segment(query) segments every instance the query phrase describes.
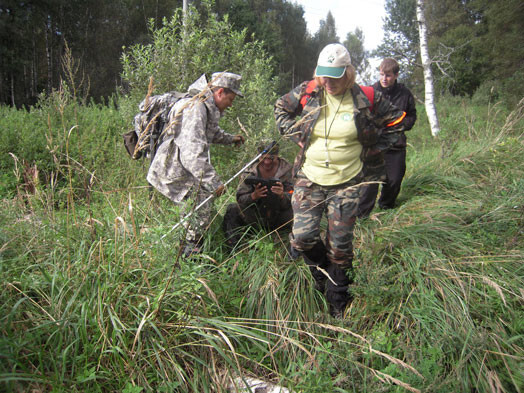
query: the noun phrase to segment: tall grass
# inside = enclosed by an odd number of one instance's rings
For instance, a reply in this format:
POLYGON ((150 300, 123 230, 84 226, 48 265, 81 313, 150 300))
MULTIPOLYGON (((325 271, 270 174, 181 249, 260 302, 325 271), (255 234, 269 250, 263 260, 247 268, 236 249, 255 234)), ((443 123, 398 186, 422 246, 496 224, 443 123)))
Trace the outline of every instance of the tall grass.
MULTIPOLYGON (((353 305, 351 318, 358 320, 359 331, 368 330, 390 354, 405 359, 424 375, 426 382, 415 381, 409 376, 400 379, 423 387, 428 391, 483 391, 521 391, 524 382, 522 373, 523 349, 522 323, 523 285, 523 192, 524 188, 522 159, 523 147, 523 101, 498 127, 491 118, 475 127, 455 130, 442 136, 445 148, 435 145, 422 154, 409 152, 408 174, 403 186, 401 207, 391 212, 378 212, 359 226, 361 256, 356 291, 360 295, 353 305)), ((463 105, 463 114, 474 122, 481 109, 463 105)), ((392 365, 386 365, 386 370, 391 371, 392 365)), ((392 372, 399 377, 403 373, 392 372)))
MULTIPOLYGON (((57 120, 40 123, 43 132, 53 136, 53 143, 41 149, 50 169, 43 168, 32 191, 23 185, 23 176, 15 177, 0 203, 0 272, 3 290, 0 298, 0 385, 5 391, 102 392, 112 391, 225 392, 237 376, 256 376, 301 392, 480 392, 522 392, 524 352, 523 234, 524 186, 522 105, 509 114, 496 106, 482 107, 452 99, 441 104, 444 135, 433 140, 423 117, 409 136, 408 171, 397 209, 373 212, 369 219, 358 222, 355 234, 356 249, 354 299, 343 320, 330 319, 322 296, 314 290, 309 272, 302 262, 287 259, 284 238, 259 232, 245 239, 244 245, 231 253, 224 248, 220 222, 225 205, 235 197, 233 188, 217 202, 218 214, 207 234, 202 257, 188 260, 179 256, 183 232, 178 230, 161 239, 184 214, 162 197, 150 192, 144 180, 146 163, 129 161, 119 140, 125 123, 101 120, 114 110, 91 106, 73 108, 66 102, 58 113, 55 96, 37 117, 57 120), (103 143, 94 143, 87 133, 107 136, 103 143)), ((233 173, 243 165, 216 153, 219 164, 233 173)), ((34 117, 9 112, 10 116, 34 121, 34 117)), ((28 158, 20 149, 12 152, 21 161, 28 158)))

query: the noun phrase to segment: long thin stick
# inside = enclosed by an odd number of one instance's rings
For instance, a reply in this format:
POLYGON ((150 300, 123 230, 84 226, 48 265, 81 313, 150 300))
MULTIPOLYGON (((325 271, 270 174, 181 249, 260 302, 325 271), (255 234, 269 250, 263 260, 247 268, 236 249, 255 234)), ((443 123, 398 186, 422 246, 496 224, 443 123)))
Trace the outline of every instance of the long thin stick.
MULTIPOLYGON (((223 184, 226 186, 237 177, 241 174, 262 156, 268 152, 273 148, 276 143, 277 142, 273 141, 261 152, 232 177, 223 184)), ((177 228, 203 206, 210 200, 215 196, 212 194, 209 196, 198 205, 180 221, 176 224, 167 232, 161 237, 161 241, 170 233, 177 228)))

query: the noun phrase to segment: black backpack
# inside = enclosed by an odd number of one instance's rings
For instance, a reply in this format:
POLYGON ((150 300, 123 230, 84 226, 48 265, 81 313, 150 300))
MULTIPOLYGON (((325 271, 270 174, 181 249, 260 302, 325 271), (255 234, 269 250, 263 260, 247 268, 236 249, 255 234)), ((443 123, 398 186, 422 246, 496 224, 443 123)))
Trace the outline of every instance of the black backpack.
POLYGON ((136 159, 147 156, 152 160, 155 156, 156 152, 162 141, 163 132, 169 121, 169 112, 173 105, 181 99, 191 96, 187 93, 173 91, 164 94, 147 97, 139 104, 139 111, 134 118, 134 129, 128 132, 123 135, 124 143, 125 147, 131 158, 136 159))

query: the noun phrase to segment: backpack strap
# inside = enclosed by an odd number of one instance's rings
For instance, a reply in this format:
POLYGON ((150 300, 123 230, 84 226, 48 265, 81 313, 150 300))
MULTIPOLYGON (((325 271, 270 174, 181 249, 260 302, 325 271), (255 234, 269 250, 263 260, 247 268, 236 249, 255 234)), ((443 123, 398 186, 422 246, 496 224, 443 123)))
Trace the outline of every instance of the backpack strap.
MULTIPOLYGON (((300 102, 301 107, 304 108, 308 101, 311 97, 313 92, 317 87, 316 80, 312 79, 314 80, 309 81, 306 88, 305 94, 301 97, 300 102)), ((373 111, 374 105, 374 88, 371 86, 366 86, 360 85, 361 90, 363 91, 371 105, 370 106, 370 111, 373 111)))
POLYGON ((366 86, 360 85, 361 90, 363 91, 371 105, 370 106, 370 110, 372 113, 374 106, 374 88, 371 86, 366 86))
POLYGON ((311 97, 313 92, 317 86, 316 80, 312 79, 314 80, 309 81, 306 88, 305 94, 301 97, 300 102, 301 107, 304 108, 307 103, 307 102, 311 97))

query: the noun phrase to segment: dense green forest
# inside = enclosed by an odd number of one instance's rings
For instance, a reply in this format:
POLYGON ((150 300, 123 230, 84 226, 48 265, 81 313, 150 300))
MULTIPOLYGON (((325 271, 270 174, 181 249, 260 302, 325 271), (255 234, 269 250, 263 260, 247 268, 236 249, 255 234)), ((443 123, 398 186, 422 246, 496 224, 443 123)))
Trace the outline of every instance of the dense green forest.
POLYGON ((397 209, 374 211, 368 219, 357 220, 355 232, 355 277, 350 289, 354 299, 341 320, 330 317, 324 297, 314 289, 312 276, 303 262, 289 260, 284 240, 275 233, 258 233, 233 252, 225 248, 221 222, 227 204, 235 198, 235 181, 215 203, 217 213, 208 231, 200 259, 181 258, 183 230, 171 230, 185 213, 147 186, 147 160, 131 160, 123 147, 122 134, 132 128, 132 119, 148 88, 155 94, 174 89, 183 90, 202 73, 225 69, 246 75, 241 86, 246 98, 237 100, 220 121, 224 129, 244 132, 247 144, 236 150, 213 145, 212 161, 222 179, 228 179, 256 154, 255 144, 263 137, 279 141, 282 155, 292 161, 297 147, 276 133, 273 116, 274 100, 298 81, 310 78, 318 50, 328 42, 343 41, 362 75, 371 56, 395 56, 402 64, 402 77, 420 100, 424 95, 413 0, 386 0, 385 42, 371 54, 363 50, 361 30, 337 38, 333 15, 327 11, 317 33, 307 33, 302 7, 284 0, 239 0, 193 1, 190 14, 184 17, 180 1, 155 0, 5 1, 0 5, 1 46, 0 171, 0 392, 233 392, 252 376, 298 393, 413 392, 444 393, 524 392, 524 103, 521 37, 524 3, 514 0, 426 0, 441 133, 432 137, 423 104, 418 106, 418 122, 408 134, 407 171, 397 209))
MULTIPOLYGON (((0 3, 0 102, 17 107, 34 105, 42 93, 48 94, 59 88, 61 81, 73 78, 63 67, 63 58, 68 49, 76 61, 75 84, 83 98, 96 100, 127 92, 126 80, 122 78, 121 57, 127 46, 151 43, 151 29, 160 28, 182 5, 182 0, 49 0, 27 1, 7 0, 0 3)), ((334 16, 328 11, 317 32, 307 32, 303 7, 289 0, 193 0, 192 4, 199 10, 203 21, 212 13, 220 19, 226 18, 236 32, 245 31, 245 41, 260 41, 271 59, 272 75, 279 78, 279 93, 285 91, 311 76, 317 55, 322 47, 331 42, 343 42, 350 50, 354 64, 363 78, 370 56, 393 56, 403 64, 403 79, 422 97, 422 75, 418 45, 418 32, 415 13, 415 0, 386 0, 385 36, 383 44, 370 53, 363 48, 365 37, 358 26, 344 38, 337 35, 334 16)), ((518 98, 524 94, 523 71, 524 47, 519 44, 524 26, 524 5, 518 0, 425 0, 432 57, 440 94, 471 95, 479 88, 495 89, 492 94, 518 98)))

